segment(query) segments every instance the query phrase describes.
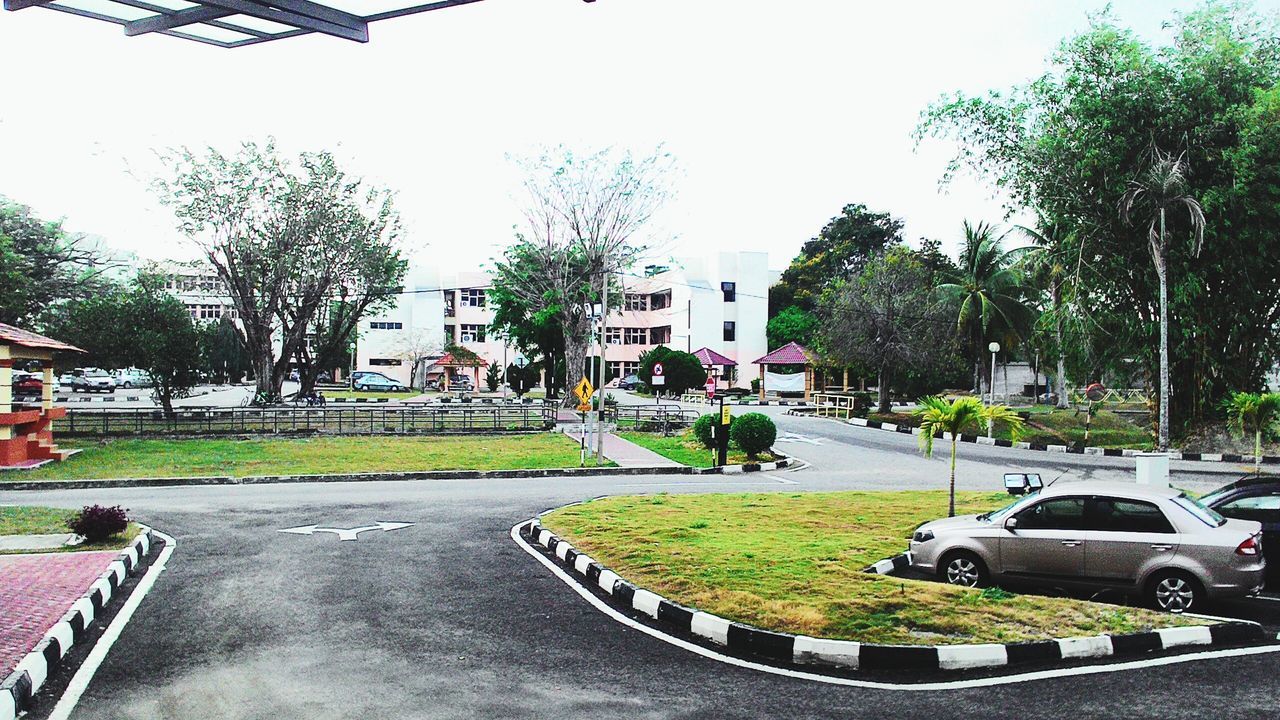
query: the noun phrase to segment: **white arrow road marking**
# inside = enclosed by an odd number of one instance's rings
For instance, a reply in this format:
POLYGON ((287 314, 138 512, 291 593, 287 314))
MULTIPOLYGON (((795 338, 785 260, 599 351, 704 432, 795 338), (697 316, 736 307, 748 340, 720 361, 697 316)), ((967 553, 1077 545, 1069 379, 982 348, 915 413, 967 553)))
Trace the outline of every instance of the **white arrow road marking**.
POLYGON ((763 477, 771 478, 779 483, 784 484, 799 484, 798 481, 791 480, 787 479, 771 474, 766 473, 762 473, 763 477))
POLYGON ((309 525, 277 530, 278 532, 303 535, 313 535, 320 532, 324 532, 336 534, 340 541, 356 541, 360 533, 374 530, 391 531, 412 526, 415 523, 395 522, 384 522, 380 521, 372 525, 347 529, 318 527, 318 525, 309 525))
POLYGON ((776 439, 775 442, 797 442, 815 445, 821 445, 828 438, 820 437, 811 437, 789 432, 784 435, 776 439))

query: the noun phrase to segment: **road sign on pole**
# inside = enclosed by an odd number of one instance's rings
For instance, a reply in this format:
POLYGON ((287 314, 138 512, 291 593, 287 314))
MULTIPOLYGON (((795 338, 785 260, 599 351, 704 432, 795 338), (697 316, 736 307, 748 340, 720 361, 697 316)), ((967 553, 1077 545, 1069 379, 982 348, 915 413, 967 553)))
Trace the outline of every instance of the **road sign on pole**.
POLYGON ((716 392, 716 381, 714 376, 708 376, 705 386, 706 395, 710 399, 714 399, 716 392))
POLYGON ((664 365, 660 362, 656 362, 652 369, 652 375, 655 377, 664 375, 664 365))
POLYGON ((584 376, 579 383, 574 387, 573 392, 582 405, 587 405, 589 410, 590 398, 594 392, 594 388, 590 381, 584 376))

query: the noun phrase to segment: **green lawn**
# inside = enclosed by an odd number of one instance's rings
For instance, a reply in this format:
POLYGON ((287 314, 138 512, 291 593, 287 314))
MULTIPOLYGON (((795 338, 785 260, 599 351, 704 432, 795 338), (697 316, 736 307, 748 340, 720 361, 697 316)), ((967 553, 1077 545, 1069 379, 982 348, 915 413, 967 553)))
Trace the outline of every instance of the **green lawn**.
POLYGON ((0 486, 6 481, 120 478, 228 476, 474 469, 478 470, 575 467, 579 464, 578 445, 559 432, 513 435, 421 436, 349 436, 308 438, 151 440, 123 439, 90 444, 60 443, 64 447, 81 447, 85 449, 63 463, 52 463, 31 471, 13 471, 0 474, 0 486))
MULTIPOLYGON (((1085 427, 1085 414, 1072 409, 1060 410, 1047 406, 1037 406, 1030 409, 1030 417, 1017 439, 1024 442, 1044 444, 1067 445, 1084 441, 1085 427)), ((1150 433, 1145 429, 1112 412, 1101 410, 1093 418, 1088 445, 1106 448, 1125 448, 1152 449, 1154 445, 1150 433)), ((871 412, 867 419, 918 427, 919 421, 909 413, 879 413, 871 412)), ((1008 428, 998 423, 994 430, 994 438, 1011 439, 1008 428)), ((985 435, 985 427, 976 430, 974 434, 985 435)))
MULTIPOLYGON (((65 509, 34 506, 0 506, 0 535, 36 535, 68 533, 67 521, 75 515, 76 511, 65 509)), ((53 549, 33 551, 29 550, 7 551, 0 551, 0 555, 33 552, 65 552, 122 548, 136 537, 140 529, 136 524, 131 522, 123 534, 99 543, 84 543, 74 546, 66 546, 53 549)))
MULTIPOLYGON (((713 452, 704 448, 693 436, 691 431, 678 432, 668 437, 655 433, 635 431, 621 431, 615 434, 622 438, 653 451, 671 460, 688 466, 704 468, 713 466, 713 452)), ((730 444, 727 456, 727 464, 742 464, 749 461, 745 453, 734 444, 730 444)), ((770 453, 764 453, 759 459, 749 462, 769 462, 775 459, 770 453)))
MULTIPOLYGON (((631 582, 694 608, 764 628, 821 637, 899 644, 1006 642, 1136 631, 1184 624, 1179 618, 1146 610, 1066 599, 1012 594, 994 589, 978 590, 863 573, 866 565, 905 550, 910 532, 920 523, 946 514, 947 494, 940 491, 920 492, 871 492, 666 495, 603 498, 553 511, 542 519, 545 526, 631 582)), ((960 492, 957 498, 959 512, 987 511, 1007 503, 1008 495, 960 492)))

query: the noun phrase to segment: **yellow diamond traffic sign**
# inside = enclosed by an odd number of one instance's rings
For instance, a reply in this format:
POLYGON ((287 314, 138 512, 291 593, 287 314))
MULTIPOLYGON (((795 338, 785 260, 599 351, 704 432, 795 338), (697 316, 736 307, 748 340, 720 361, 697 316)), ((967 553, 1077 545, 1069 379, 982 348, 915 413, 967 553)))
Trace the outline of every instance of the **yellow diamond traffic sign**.
POLYGON ((574 388, 573 391, 583 405, 588 405, 594 390, 593 386, 588 379, 584 377, 574 388))

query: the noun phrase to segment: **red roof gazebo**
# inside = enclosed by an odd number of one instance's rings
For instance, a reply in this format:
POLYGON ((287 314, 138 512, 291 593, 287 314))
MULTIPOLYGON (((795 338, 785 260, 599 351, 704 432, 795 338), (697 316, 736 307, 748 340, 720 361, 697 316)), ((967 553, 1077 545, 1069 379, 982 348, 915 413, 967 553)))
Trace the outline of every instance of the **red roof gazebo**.
POLYGON ((708 370, 708 374, 713 377, 723 377, 727 381, 730 379, 725 369, 736 367, 737 363, 733 360, 707 347, 704 347, 692 353, 698 360, 703 367, 708 370), (719 373, 716 369, 720 369, 719 373))
POLYGON ((760 369, 759 399, 763 401, 766 391, 765 377, 768 365, 800 365, 804 367, 804 399, 808 402, 813 386, 813 369, 816 362, 811 352, 797 343, 791 342, 755 360, 760 369))
POLYGON ((65 408, 53 408, 53 356, 55 352, 85 352, 77 347, 38 334, 5 324, 0 324, 0 468, 31 468, 55 460, 63 460, 75 451, 57 449, 52 436, 52 421, 65 416, 65 408), (13 368, 15 361, 32 361, 40 363, 43 371, 40 401, 31 403, 15 402, 12 387, 13 368))

